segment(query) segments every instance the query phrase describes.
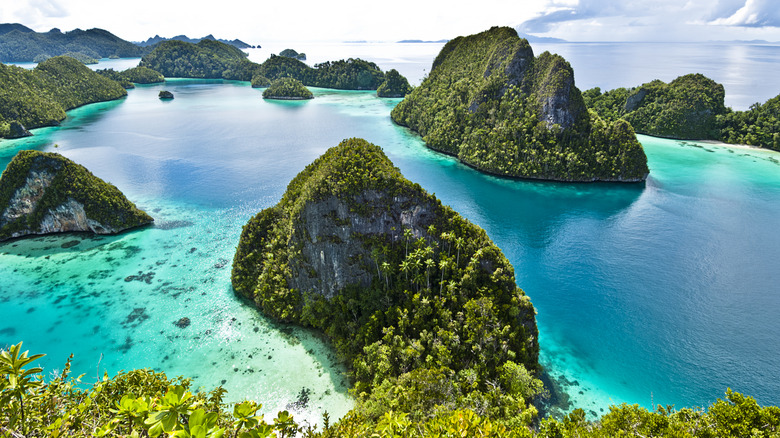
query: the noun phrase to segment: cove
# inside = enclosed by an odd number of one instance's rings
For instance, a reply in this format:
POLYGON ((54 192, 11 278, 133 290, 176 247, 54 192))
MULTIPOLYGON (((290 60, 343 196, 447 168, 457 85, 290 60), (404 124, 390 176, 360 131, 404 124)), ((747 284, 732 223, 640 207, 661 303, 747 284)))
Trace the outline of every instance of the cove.
POLYGON ((48 353, 42 362, 48 374, 62 366, 70 352, 75 354, 74 371, 91 377, 144 366, 175 375, 193 376, 196 387, 226 386, 230 400, 249 398, 262 402, 267 413, 291 406, 297 418, 315 422, 326 409, 334 419, 349 410, 348 383, 332 351, 311 332, 273 324, 233 295, 229 278, 230 263, 243 224, 260 209, 276 204, 289 181, 317 156, 347 137, 361 137, 382 147, 401 172, 486 231, 514 265, 518 282, 537 306, 543 365, 569 397, 569 408, 582 407, 596 416, 613 403, 673 404, 678 407, 708 405, 729 387, 755 397, 762 404, 780 404, 780 384, 772 375, 780 367, 778 274, 774 261, 780 257, 780 240, 775 229, 780 212, 780 153, 642 137, 652 174, 645 184, 567 184, 503 179, 481 174, 425 147, 417 135, 393 124, 388 115, 398 99, 379 99, 371 92, 313 89, 315 100, 302 102, 267 102, 244 82, 169 79, 164 85, 139 86, 123 100, 86 106, 70 112, 62 126, 37 130, 34 137, 0 143, 0 169, 22 148, 60 152, 113 184, 157 220, 154 226, 116 237, 52 236, 12 241, 0 245, 0 313, 0 345, 24 341, 26 350, 48 353), (177 98, 165 103, 156 98, 161 89, 171 90, 177 98), (192 321, 185 329, 174 325, 183 316, 192 321))

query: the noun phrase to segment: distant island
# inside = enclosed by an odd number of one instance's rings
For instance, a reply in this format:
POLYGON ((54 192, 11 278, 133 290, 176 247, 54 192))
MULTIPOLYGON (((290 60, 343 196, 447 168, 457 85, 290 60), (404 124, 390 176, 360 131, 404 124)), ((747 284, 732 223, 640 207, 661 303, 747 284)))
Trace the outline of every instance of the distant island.
POLYGON ((262 95, 264 99, 289 100, 304 100, 311 99, 314 97, 311 91, 306 88, 301 82, 293 78, 286 77, 273 80, 262 95))
POLYGON ((99 29, 93 29, 85 30, 77 29, 64 33, 55 28, 47 32, 37 32, 20 24, 0 24, 0 62, 38 62, 52 57, 64 55, 69 53, 97 60, 102 58, 117 57, 141 57, 147 50, 132 43, 124 40, 105 30, 99 29))
POLYGON ((735 144, 746 144, 780 151, 780 95, 770 99, 763 104, 755 103, 748 111, 735 111, 724 105, 725 91, 722 85, 700 74, 689 74, 677 78, 667 84, 659 80, 652 81, 630 89, 620 88, 603 92, 598 87, 586 90, 583 94, 586 104, 606 120, 615 121, 623 119, 629 122, 638 133, 661 137, 692 140, 715 140, 735 144))
POLYGON ((147 47, 156 45, 164 41, 181 41, 195 44, 203 40, 208 40, 217 41, 228 44, 240 49, 257 48, 261 48, 261 45, 251 45, 238 39, 231 40, 219 39, 210 34, 201 38, 190 38, 185 35, 180 35, 169 38, 165 38, 158 35, 147 39, 146 41, 133 43, 143 47, 147 47))
POLYGON ((279 54, 279 56, 283 56, 296 59, 301 61, 305 61, 306 59, 306 54, 304 53, 298 53, 297 51, 287 48, 289 49, 282 50, 279 54))
POLYGON ((236 80, 253 82, 258 88, 273 80, 288 77, 296 79, 306 86, 353 90, 377 90, 386 80, 385 73, 373 62, 351 58, 346 60, 332 61, 317 64, 312 67, 301 61, 292 57, 272 55, 261 64, 247 60, 247 54, 232 46, 212 40, 203 40, 196 44, 179 41, 165 41, 159 44, 147 55, 142 58, 140 65, 158 71, 166 77, 175 77, 236 80))
POLYGON ((240 49, 259 48, 237 39, 232 40, 216 39, 212 34, 199 39, 192 39, 182 35, 166 38, 157 35, 142 42, 133 42, 127 41, 105 30, 96 28, 87 30, 76 29, 68 32, 63 32, 55 28, 47 32, 37 32, 21 24, 15 23, 0 24, 0 62, 40 62, 55 56, 69 55, 87 63, 94 63, 103 58, 118 58, 141 57, 150 52, 153 47, 164 41, 181 41, 195 43, 205 40, 222 42, 240 49))
POLYGON ((429 148, 457 157, 462 162, 479 170, 501 176, 576 182, 606 181, 623 182, 644 181, 648 174, 647 158, 630 124, 624 121, 607 122, 587 109, 580 92, 574 84, 574 71, 562 57, 545 52, 535 58, 529 42, 519 37, 514 29, 494 27, 482 33, 452 40, 444 46, 434 61, 429 76, 391 111, 394 122, 420 134, 429 148))

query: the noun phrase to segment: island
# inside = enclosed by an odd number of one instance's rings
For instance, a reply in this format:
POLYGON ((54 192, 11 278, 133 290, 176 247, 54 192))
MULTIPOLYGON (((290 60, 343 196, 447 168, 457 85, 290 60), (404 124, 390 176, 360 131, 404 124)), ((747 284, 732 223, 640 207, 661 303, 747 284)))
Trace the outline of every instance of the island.
POLYGON ((162 100, 169 100, 174 99, 174 97, 173 93, 167 90, 161 90, 158 94, 158 98, 162 100))
POLYGON ((562 57, 545 52, 536 58, 527 40, 518 37, 516 30, 505 27, 495 27, 485 32, 448 41, 434 61, 429 76, 392 110, 391 117, 397 124, 408 127, 419 134, 429 148, 457 157, 463 163, 482 171, 501 176, 573 182, 609 181, 614 182, 642 182, 648 176, 647 158, 630 124, 621 120, 608 123, 586 107, 579 89, 575 86, 573 69, 562 57))
POLYGON ((64 55, 70 53, 84 60, 114 57, 140 57, 149 50, 120 38, 105 30, 96 28, 87 30, 76 29, 68 32, 63 32, 55 28, 47 32, 36 32, 25 26, 18 24, 1 24, 0 29, 0 62, 39 62, 49 58, 64 55))
POLYGON ((688 74, 677 78, 668 83, 656 80, 629 89, 621 88, 602 92, 598 87, 587 90, 582 94, 587 106, 596 111, 603 119, 612 121, 623 119, 631 123, 637 133, 667 138, 690 140, 714 140, 736 144, 746 144, 780 151, 780 94, 764 103, 756 103, 746 111, 735 111, 724 105, 725 91, 723 85, 701 74, 688 74))
POLYGON ((96 73, 100 74, 118 82, 125 88, 128 89, 134 88, 134 83, 143 84, 148 84, 161 83, 165 81, 164 75, 154 70, 144 67, 139 66, 120 71, 116 71, 112 69, 106 69, 96 70, 96 73))
POLYGON ((378 146, 354 137, 328 150, 292 180, 278 205, 261 211, 244 226, 234 259, 231 280, 236 293, 255 304, 265 315, 280 321, 299 324, 323 331, 350 367, 359 401, 371 406, 372 418, 396 409, 420 418, 435 410, 473 409, 528 424, 537 412, 530 403, 543 387, 537 378, 539 346, 534 307, 523 291, 516 285, 512 265, 481 229, 402 176, 378 146), (429 396, 435 385, 437 397, 429 396))
POLYGON ((292 78, 282 78, 272 81, 266 90, 263 91, 262 95, 264 99, 289 100, 304 100, 311 99, 314 97, 312 92, 296 79, 292 78))
POLYGON ((306 57, 305 53, 298 53, 297 51, 287 48, 289 49, 282 50, 279 54, 279 56, 282 56, 291 58, 296 59, 300 61, 305 61, 306 57))
POLYGON ((11 127, 14 122, 18 123, 24 131, 34 128, 56 125, 66 117, 65 111, 91 103, 118 99, 126 96, 127 92, 119 83, 95 72, 71 57, 61 56, 48 59, 31 70, 24 69, 16 66, 0 64, 0 130, 0 137, 12 136, 11 127))
POLYGON ((385 80, 377 89, 377 96, 391 98, 402 98, 412 90, 412 88, 409 84, 407 79, 394 69, 392 69, 386 73, 385 80))
POLYGON ((114 186, 96 177, 85 168, 58 154, 27 150, 19 152, 10 162, 0 178, 0 241, 24 236, 68 232, 91 232, 97 234, 115 234, 128 229, 152 223, 153 219, 134 205, 114 186))
POLYGON ((375 63, 356 58, 320 63, 312 67, 301 61, 292 57, 272 55, 261 64, 247 60, 247 54, 232 46, 214 40, 203 40, 196 44, 179 41, 165 41, 160 43, 147 55, 142 58, 140 65, 157 71, 166 77, 175 77, 251 81, 255 78, 265 78, 271 81, 282 78, 289 77, 296 79, 306 86, 352 90, 375 90, 386 81, 385 74, 375 63))

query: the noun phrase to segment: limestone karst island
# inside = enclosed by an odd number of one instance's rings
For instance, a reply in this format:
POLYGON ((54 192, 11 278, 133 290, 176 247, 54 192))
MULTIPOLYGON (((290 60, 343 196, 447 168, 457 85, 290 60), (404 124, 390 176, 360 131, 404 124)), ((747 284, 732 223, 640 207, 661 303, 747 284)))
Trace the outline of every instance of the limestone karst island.
MULTIPOLYGON (((766 82, 762 87, 778 89, 757 70, 780 70, 780 45, 759 41, 739 45, 734 53, 713 41, 686 47, 696 58, 685 62, 668 55, 666 67, 623 78, 621 70, 604 61, 606 49, 644 53, 655 43, 565 44, 521 34, 522 28, 496 27, 438 42, 404 39, 397 42, 249 41, 170 36, 179 17, 162 14, 171 33, 150 32, 134 43, 101 29, 38 32, 21 24, 0 24, 0 438, 69 437, 304 438, 780 438, 777 263, 780 258, 780 95, 746 106, 727 107, 735 83, 766 82), (705 58, 711 77, 683 70, 705 58)), ((282 22, 304 36, 306 21, 285 23, 273 4, 264 13, 229 22, 236 27, 254 19, 258 33, 282 22)), ((349 12, 356 26, 377 27, 398 5, 367 5, 349 12)), ((192 8, 216 17, 225 8, 192 8)), ((470 14, 491 10, 490 5, 470 5, 470 14)), ((412 24, 411 10, 395 27, 412 24)))

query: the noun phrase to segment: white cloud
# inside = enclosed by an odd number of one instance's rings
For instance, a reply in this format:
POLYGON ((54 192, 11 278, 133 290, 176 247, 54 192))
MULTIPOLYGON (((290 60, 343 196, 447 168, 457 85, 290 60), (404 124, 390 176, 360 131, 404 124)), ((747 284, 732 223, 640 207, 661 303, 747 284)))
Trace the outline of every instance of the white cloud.
POLYGON ((772 4, 775 0, 690 0, 683 2, 676 0, 656 0, 649 2, 642 0, 547 0, 544 11, 535 17, 522 23, 518 28, 523 32, 541 34, 578 41, 619 41, 623 40, 670 41, 697 41, 717 39, 740 39, 767 38, 771 40, 780 40, 780 7, 772 4), (725 28, 725 25, 742 28, 725 28))

